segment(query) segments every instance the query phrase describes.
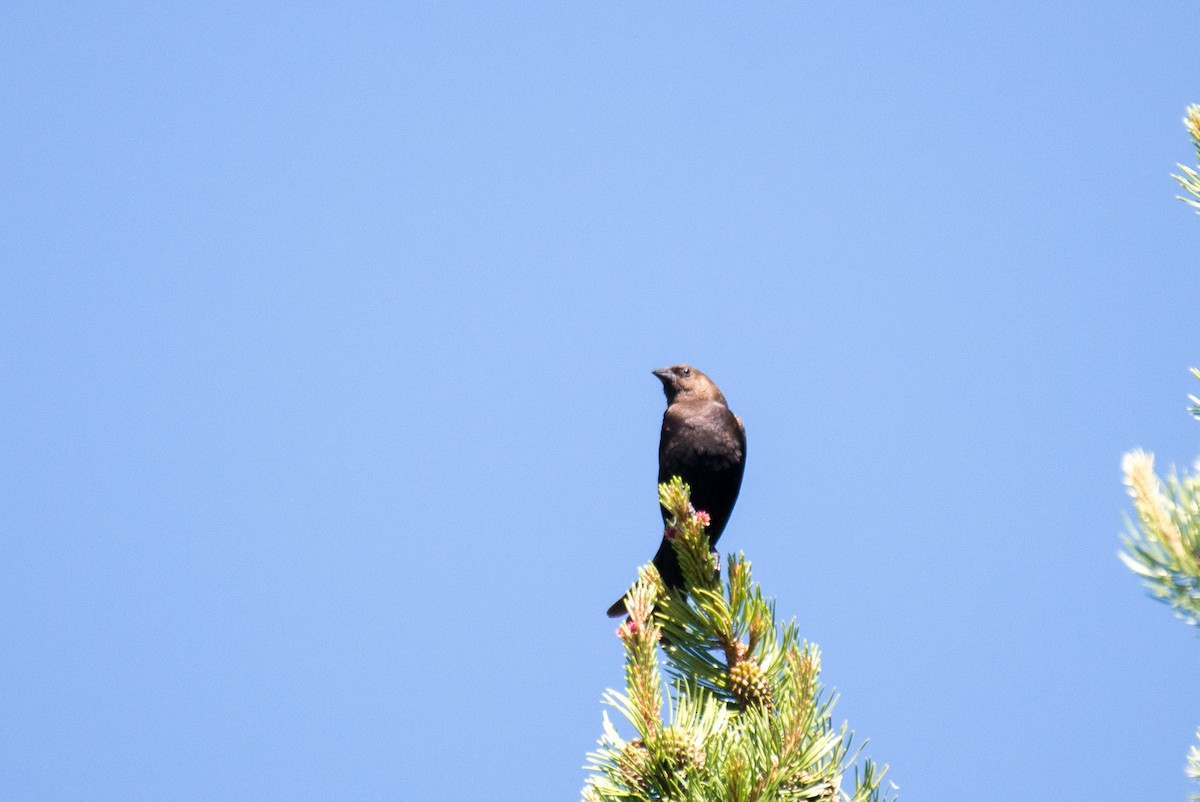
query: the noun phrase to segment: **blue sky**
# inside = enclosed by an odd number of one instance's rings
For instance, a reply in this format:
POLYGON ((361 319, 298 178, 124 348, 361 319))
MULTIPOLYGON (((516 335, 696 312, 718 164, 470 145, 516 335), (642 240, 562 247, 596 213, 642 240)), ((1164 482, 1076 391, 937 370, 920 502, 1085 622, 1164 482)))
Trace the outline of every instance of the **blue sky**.
POLYGON ((1200 718, 1200 641, 1151 600, 1115 557, 1126 503, 1118 469, 1122 452, 1139 445, 1178 465, 1200 455, 1200 427, 1184 411, 1197 351, 1200 219, 1175 198, 1174 163, 1194 159, 1180 117, 1200 96, 1192 3, 1074 6, 1021 2, 1001 5, 414 4, 6 6, 0 23, 0 336, 4 553, 0 563, 0 795, 12 799, 577 799, 584 757, 600 733, 601 691, 621 682, 621 649, 603 612, 657 545, 656 447, 663 397, 650 369, 688 360, 714 377, 747 425, 749 460, 742 495, 721 547, 746 552, 767 592, 824 651, 824 680, 842 694, 838 708, 909 800, 1183 799, 1183 758, 1200 718))

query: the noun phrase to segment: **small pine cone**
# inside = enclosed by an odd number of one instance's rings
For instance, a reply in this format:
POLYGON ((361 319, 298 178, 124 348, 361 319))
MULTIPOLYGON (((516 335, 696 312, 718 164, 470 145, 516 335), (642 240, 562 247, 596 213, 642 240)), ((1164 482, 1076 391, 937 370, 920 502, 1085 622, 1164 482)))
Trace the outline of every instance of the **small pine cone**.
POLYGON ((641 738, 630 741, 622 752, 620 763, 622 776, 627 786, 634 791, 645 791, 652 787, 662 788, 675 786, 690 770, 701 770, 706 762, 703 749, 685 733, 674 728, 667 728, 656 738, 657 752, 665 754, 660 757, 653 756, 641 738))
POLYGON ((839 777, 827 778, 818 780, 807 772, 800 772, 797 776, 782 785, 780 789, 780 798, 786 800, 805 800, 811 802, 836 802, 839 798, 839 777))
POLYGON ((641 737, 629 742, 624 749, 619 762, 624 780, 631 789, 638 789, 645 790, 649 785, 649 777, 653 761, 641 737))
POLYGON ((745 660, 738 663, 729 670, 730 689, 732 693, 744 709, 759 706, 768 708, 772 707, 772 697, 770 684, 765 673, 759 665, 753 660, 745 660))
POLYGON ((673 765, 668 767, 678 771, 691 767, 702 769, 705 763, 705 755, 703 749, 690 737, 684 732, 675 728, 668 728, 660 735, 659 744, 668 754, 673 765))

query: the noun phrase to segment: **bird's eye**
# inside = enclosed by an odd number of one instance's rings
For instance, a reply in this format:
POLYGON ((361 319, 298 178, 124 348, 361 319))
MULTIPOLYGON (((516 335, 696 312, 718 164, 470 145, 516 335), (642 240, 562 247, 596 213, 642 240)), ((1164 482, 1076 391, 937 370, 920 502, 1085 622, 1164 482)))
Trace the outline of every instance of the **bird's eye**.
POLYGON ((681 374, 685 376, 689 376, 691 373, 691 369, 687 367, 685 367, 681 370, 681 374))

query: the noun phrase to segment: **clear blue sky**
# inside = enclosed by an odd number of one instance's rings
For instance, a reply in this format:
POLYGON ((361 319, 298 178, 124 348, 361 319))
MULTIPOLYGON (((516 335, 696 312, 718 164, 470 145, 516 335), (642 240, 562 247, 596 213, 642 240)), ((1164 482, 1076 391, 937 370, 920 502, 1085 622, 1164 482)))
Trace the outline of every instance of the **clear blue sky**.
POLYGON ((600 733, 601 691, 621 682, 620 647, 603 612, 653 551, 659 534, 654 484, 662 395, 650 369, 687 360, 714 376, 747 426, 750 454, 742 497, 721 546, 746 551, 768 593, 825 652, 824 680, 842 693, 838 708, 909 800, 1183 799, 1183 758, 1200 718, 1200 639, 1148 598, 1115 556, 1126 502, 1118 468, 1123 451, 1140 445, 1179 465, 1200 454, 1200 426, 1183 411, 1199 360, 1200 219, 1175 199, 1174 163, 1194 159, 1180 117, 1200 96, 1194 3, 814 5, 604 4, 114 4, 101 8, 15 3, 0 11, 0 407, 3 459, 0 463, 0 797, 13 800, 250 799, 558 800, 578 798, 584 757, 600 733))

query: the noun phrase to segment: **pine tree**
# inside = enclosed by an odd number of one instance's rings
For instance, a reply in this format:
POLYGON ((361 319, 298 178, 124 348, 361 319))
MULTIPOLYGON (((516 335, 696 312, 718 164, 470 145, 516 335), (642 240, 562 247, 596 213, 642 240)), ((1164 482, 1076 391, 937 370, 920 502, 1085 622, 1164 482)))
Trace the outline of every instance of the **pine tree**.
POLYGON ((774 606, 751 579, 750 564, 742 554, 729 558, 724 583, 706 534, 707 516, 690 508, 688 487, 677 477, 659 487, 660 500, 669 513, 668 532, 684 572, 686 590, 667 590, 652 565, 645 566, 626 600, 629 619, 616 630, 625 651, 625 690, 607 690, 603 699, 631 725, 637 737, 623 739, 605 712, 599 747, 587 756, 590 775, 581 795, 584 802, 663 800, 682 802, 761 802, 792 800, 882 802, 887 798, 881 784, 885 769, 851 751, 851 736, 845 725, 834 728, 831 712, 835 699, 819 682, 820 654, 816 646, 800 640, 794 620, 778 626, 774 606))

